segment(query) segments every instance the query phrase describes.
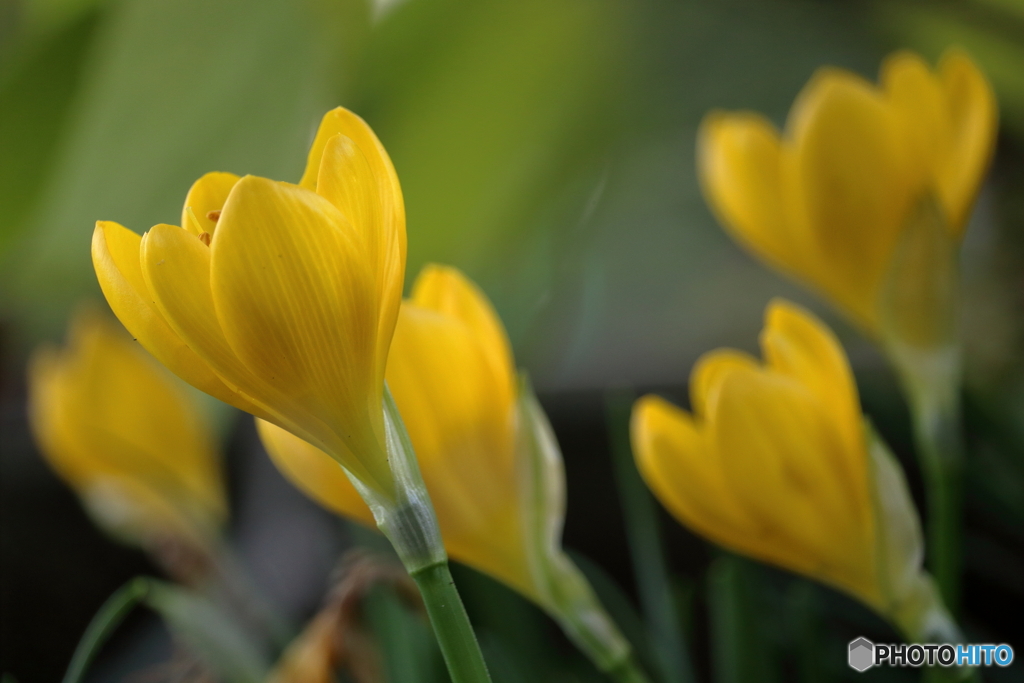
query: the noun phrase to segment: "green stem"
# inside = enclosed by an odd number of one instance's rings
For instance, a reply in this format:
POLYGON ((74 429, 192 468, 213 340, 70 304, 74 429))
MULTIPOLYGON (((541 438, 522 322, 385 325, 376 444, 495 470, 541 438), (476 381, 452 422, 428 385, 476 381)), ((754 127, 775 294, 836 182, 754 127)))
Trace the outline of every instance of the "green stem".
POLYGON ((136 578, 124 585, 108 598, 93 618, 86 629, 75 651, 62 683, 80 683, 90 665, 103 645, 135 605, 145 597, 149 589, 149 581, 143 578, 136 578))
POLYGON ((959 311, 959 264, 960 242, 935 194, 928 192, 922 195, 902 226, 878 300, 880 342, 900 378, 912 412, 918 456, 924 478, 928 516, 926 527, 928 563, 949 612, 955 616, 959 593, 961 554, 961 500, 960 479, 963 456, 960 409, 961 361, 959 311))
POLYGON ((385 386, 384 407, 388 461, 395 484, 395 497, 386 498, 352 480, 373 512, 378 528, 391 542, 407 570, 419 587, 453 683, 490 683, 490 678, 481 652, 467 615, 451 577, 435 511, 423 480, 408 433, 389 389, 385 386))
POLYGON ((629 422, 634 396, 630 393, 610 394, 606 400, 606 415, 617 482, 625 519, 629 546, 641 601, 663 683, 691 683, 695 680, 687 646, 673 594, 662 541, 659 531, 659 521, 654 500, 644 484, 634 463, 629 434, 629 422))
POLYGON ((744 683, 755 680, 761 683, 774 683, 779 680, 770 646, 760 629, 757 601, 759 589, 749 563, 734 555, 724 553, 709 566, 707 577, 707 594, 711 631, 714 683, 744 683))
POLYGON ((913 414, 914 430, 926 491, 926 500, 928 508, 927 539, 929 567, 938 585, 947 609, 954 615, 957 610, 962 559, 962 496, 961 481, 963 462, 963 446, 959 397, 956 391, 940 392, 938 397, 933 393, 911 392, 911 409, 913 414))
POLYGON ((464 607, 449 570, 447 560, 409 572, 420 590, 429 617, 453 683, 476 683, 491 680, 464 607))
POLYGON ((520 393, 518 411, 521 435, 520 451, 524 456, 520 462, 525 526, 531 545, 527 553, 542 605, 559 623, 566 634, 591 660, 599 670, 621 683, 648 683, 648 678, 634 659, 632 645, 601 603, 585 574, 560 546, 565 512, 565 492, 563 459, 553 431, 534 393, 527 377, 523 373, 520 377, 520 393))

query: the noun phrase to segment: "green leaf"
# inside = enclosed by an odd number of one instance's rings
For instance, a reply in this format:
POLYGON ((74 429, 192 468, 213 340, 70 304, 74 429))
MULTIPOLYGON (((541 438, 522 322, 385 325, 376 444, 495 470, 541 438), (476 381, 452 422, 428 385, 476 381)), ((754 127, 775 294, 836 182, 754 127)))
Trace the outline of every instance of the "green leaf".
POLYGON ((210 601, 199 594, 167 583, 152 580, 145 602, 166 621, 173 634, 194 651, 216 676, 228 683, 262 683, 270 668, 270 660, 250 639, 244 627, 226 614, 210 601))
MULTIPOLYGON (((137 577, 113 593, 101 607, 84 632, 75 651, 64 678, 64 683, 78 683, 84 678, 89 666, 105 643, 136 604, 144 599, 154 584, 153 580, 142 577, 137 577)), ((7 683, 8 674, 4 675, 4 683, 7 683)))
POLYGON ((457 264, 477 280, 497 301, 514 339, 519 334, 519 319, 535 306, 536 298, 550 283, 550 269, 533 269, 531 278, 513 277, 534 244, 547 242, 546 232, 571 232, 588 195, 574 193, 575 176, 603 163, 621 122, 622 62, 619 58, 627 15, 619 3, 602 0, 523 0, 513 3, 466 0, 411 1, 393 10, 379 26, 368 50, 365 73, 358 86, 358 102, 393 157, 407 202, 409 232, 409 272, 414 275, 427 261, 457 264), (558 204, 566 191, 574 195, 566 207, 558 204))
POLYGON ((757 568, 741 558, 723 553, 709 568, 707 578, 707 596, 711 626, 713 670, 715 683, 743 683, 754 680, 770 683, 779 680, 774 654, 762 630, 761 599, 763 590, 758 581, 757 568))
POLYGON ((88 54, 100 14, 94 11, 85 14, 36 45, 24 46, 22 52, 31 53, 23 57, 0 78, 0 99, 4 104, 0 109, 0 190, 0 204, 5 208, 0 214, 0 256, 23 230, 51 169, 71 113, 75 96, 79 89, 82 63, 88 54))
POLYGON ((447 680, 442 656, 426 620, 422 615, 414 614, 387 586, 375 586, 367 595, 364 606, 378 643, 387 674, 386 679, 390 683, 443 683, 447 680))

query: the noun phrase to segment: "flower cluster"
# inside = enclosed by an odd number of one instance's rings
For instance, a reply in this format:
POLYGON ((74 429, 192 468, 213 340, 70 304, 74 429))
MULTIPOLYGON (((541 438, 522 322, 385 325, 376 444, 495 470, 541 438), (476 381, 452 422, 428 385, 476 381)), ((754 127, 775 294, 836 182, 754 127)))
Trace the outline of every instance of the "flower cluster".
MULTIPOLYGON (((560 542, 566 509, 565 476, 557 441, 525 375, 519 374, 505 328, 485 294, 455 267, 426 266, 404 301, 405 212, 396 170, 368 124, 341 107, 324 116, 299 184, 210 172, 195 182, 185 199, 180 226, 158 224, 141 236, 113 222, 97 222, 92 243, 94 268, 111 310, 142 347, 186 383, 253 415, 269 456, 289 480, 324 507, 386 534, 419 590, 454 681, 487 681, 487 670, 446 566, 448 555, 506 584, 548 612, 600 669, 622 681, 646 681, 628 643, 560 542)), ((818 290, 887 351, 906 381, 917 416, 929 491, 929 555, 936 554, 935 579, 922 567, 927 544, 901 468, 862 413, 853 373, 837 337, 816 316, 784 300, 770 302, 761 339, 762 359, 722 349, 702 356, 691 373, 689 411, 652 394, 633 407, 631 433, 636 465, 651 491, 681 523, 724 548, 814 578, 865 603, 913 639, 955 640, 956 530, 949 484, 956 474, 957 453, 943 435, 957 434, 955 362, 936 365, 934 359, 956 346, 956 252, 992 151, 997 115, 991 87, 964 52, 951 51, 934 71, 916 55, 898 52, 883 63, 878 87, 840 69, 821 69, 798 96, 782 136, 760 115, 711 113, 700 129, 698 163, 707 200, 730 233, 764 261, 818 290)), ((98 525, 149 550, 170 537, 215 556, 227 510, 211 438, 174 383, 130 339, 93 311, 72 323, 68 350, 41 349, 30 368, 31 415, 38 442, 53 468, 78 491, 98 525)), ((324 679, 339 660, 336 613, 328 610, 293 644, 271 680, 324 679)), ((412 582, 385 571, 392 583, 412 582)))

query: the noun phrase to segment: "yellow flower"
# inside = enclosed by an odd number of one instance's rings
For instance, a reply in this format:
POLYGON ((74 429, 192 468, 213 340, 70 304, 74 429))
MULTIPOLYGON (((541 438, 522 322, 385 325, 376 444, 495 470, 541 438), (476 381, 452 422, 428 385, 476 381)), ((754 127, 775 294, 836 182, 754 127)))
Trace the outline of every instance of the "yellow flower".
POLYGON ((52 469, 74 488, 97 523, 111 533, 133 543, 152 548, 154 543, 175 539, 206 545, 214 540, 226 516, 225 496, 211 437, 179 388, 128 336, 94 312, 81 312, 70 325, 68 347, 62 350, 45 346, 35 353, 29 367, 29 418, 37 443, 52 469))
POLYGON ((923 546, 918 518, 898 464, 863 422, 855 384, 845 356, 835 337, 820 321, 792 304, 778 300, 769 305, 761 341, 764 363, 738 351, 720 350, 707 354, 696 364, 690 380, 692 415, 655 396, 642 397, 634 408, 631 431, 637 465, 650 488, 672 514, 687 526, 726 548, 816 579, 851 594, 912 633, 949 621, 937 598, 930 578, 921 569, 923 546))
MULTIPOLYGON (((428 265, 416 280, 411 300, 403 301, 387 367, 387 381, 408 431, 440 523, 445 546, 451 556, 500 579, 534 599, 540 598, 529 571, 519 500, 517 465, 516 376, 511 350, 502 325, 484 295, 456 270, 428 265)), ((316 449, 275 426, 260 421, 259 431, 275 463, 303 490, 330 509, 368 524, 374 518, 340 469, 316 449)))
POLYGON ((821 291, 869 333, 880 336, 879 300, 894 268, 930 269, 944 267, 910 254, 894 265, 903 232, 924 213, 937 226, 935 239, 947 239, 958 245, 992 152, 997 125, 997 106, 989 83, 965 53, 950 49, 933 72, 919 56, 906 52, 893 53, 882 65, 878 87, 849 72, 834 68, 821 68, 800 93, 789 114, 783 138, 766 118, 757 114, 712 112, 704 119, 698 137, 698 165, 707 202, 735 238, 768 263, 821 291))
POLYGON ((397 178, 385 150, 364 121, 341 107, 324 116, 299 185, 214 172, 200 178, 187 194, 181 226, 155 225, 142 238, 114 222, 97 222, 92 247, 94 266, 105 296, 119 319, 147 350, 183 379, 213 396, 293 432, 329 453, 369 490, 388 499, 394 496, 394 482, 387 463, 382 405, 385 363, 401 299, 405 260, 404 208, 397 178))
MULTIPOLYGON (((503 582, 551 612, 602 668, 620 664, 628 657, 629 647, 600 607, 583 577, 562 550, 560 540, 565 510, 564 470, 554 437, 532 393, 517 382, 514 361, 505 330, 484 294, 455 269, 428 265, 416 280, 411 299, 403 302, 387 367, 387 380, 409 434, 438 517, 445 548, 452 557, 503 582)), ((329 509, 368 524, 373 518, 349 482, 322 452, 274 425, 258 421, 259 432, 274 462, 298 487, 329 509)))

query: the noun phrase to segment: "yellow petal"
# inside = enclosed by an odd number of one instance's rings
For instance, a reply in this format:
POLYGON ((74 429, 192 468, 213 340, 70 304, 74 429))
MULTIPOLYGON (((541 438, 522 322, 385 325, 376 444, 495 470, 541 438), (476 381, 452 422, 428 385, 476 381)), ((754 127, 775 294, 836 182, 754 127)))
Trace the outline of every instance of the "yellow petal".
MULTIPOLYGON (((864 437, 857 388, 844 352, 833 332, 809 312, 785 300, 775 298, 766 309, 764 330, 761 335, 761 344, 766 363, 770 369, 797 381, 814 396, 823 412, 829 416, 844 443, 856 446, 849 454, 864 452, 864 437)), ((840 464, 844 469, 841 479, 854 483, 859 495, 866 495, 866 476, 863 456, 856 456, 853 461, 840 464)))
POLYGON ((709 205, 714 210, 722 224, 742 243, 773 265, 791 273, 807 277, 810 244, 808 236, 800 231, 802 226, 788 215, 784 200, 782 167, 783 163, 779 135, 774 126, 761 115, 750 113, 731 114, 712 112, 705 117, 698 132, 697 161, 701 184, 709 205))
MULTIPOLYGON (((342 107, 338 107, 326 113, 322 119, 307 158, 307 164, 299 184, 307 189, 316 191, 325 150, 330 140, 339 134, 350 139, 369 163, 375 178, 375 182, 379 184, 381 196, 391 195, 398 198, 398 205, 402 205, 399 183, 389 156, 372 130, 361 117, 342 107)), ((404 212, 400 216, 404 229, 404 212)))
POLYGON ((787 136, 794 147, 791 188, 799 195, 791 201, 796 210, 793 220, 805 222, 813 232, 819 268, 812 276, 820 287, 869 330, 876 327, 874 304, 893 246, 911 207, 911 195, 925 188, 912 188, 910 184, 921 175, 913 169, 900 140, 898 121, 877 90, 857 76, 835 69, 821 69, 801 93, 787 121, 787 136))
POLYGON ((529 588, 519 520, 515 456, 514 405, 509 402, 501 384, 496 384, 485 344, 468 325, 455 318, 405 302, 402 307, 388 362, 387 380, 407 428, 437 512, 446 548, 453 557, 495 576, 524 591, 529 588))
POLYGON ((211 438, 179 389, 129 338, 94 314, 79 314, 71 328, 68 348, 62 353, 51 351, 38 355, 30 366, 30 419, 41 448, 56 471, 70 483, 104 522, 119 526, 111 531, 135 534, 184 534, 206 537, 222 523, 226 514, 224 495, 211 438))
POLYGON ((92 260, 101 288, 112 310, 121 322, 146 350, 177 375, 193 386, 227 403, 233 403, 234 392, 225 385, 212 370, 182 339, 167 323, 154 304, 143 275, 140 260, 141 238, 135 233, 114 222, 102 221, 96 223, 92 243, 92 260))
POLYGON ((232 351, 254 377, 262 378, 286 401, 253 396, 302 428, 315 439, 308 439, 344 464, 350 473, 384 495, 391 495, 393 484, 384 446, 381 379, 387 358, 377 352, 384 344, 379 338, 381 309, 374 276, 356 237, 336 207, 325 199, 298 186, 247 176, 235 185, 222 212, 211 246, 210 282, 217 318, 232 351))
POLYGON ((848 448, 814 396, 792 379, 764 371, 741 369, 730 374, 723 382, 714 415, 708 417, 710 447, 720 454, 733 493, 760 527, 758 536, 768 540, 768 555, 761 558, 856 593, 870 593, 876 584, 872 537, 862 521, 866 517, 858 507, 871 505, 869 499, 853 500, 833 464, 851 458, 843 451, 848 448))
POLYGON ((959 235, 963 231, 978 191, 992 156, 998 125, 997 103, 990 84, 973 62, 962 50, 952 49, 944 54, 938 67, 952 126, 952 142, 949 157, 939 170, 938 181, 940 193, 952 227, 959 235))
POLYGON ((273 462, 296 487, 324 507, 338 514, 357 521, 372 528, 376 528, 375 521, 368 507, 347 477, 339 463, 322 451, 276 425, 257 418, 256 423, 260 438, 273 462))
POLYGON ((217 172, 211 172, 204 175, 196 181, 188 191, 182 211, 181 226, 193 234, 198 235, 203 232, 212 236, 218 222, 209 216, 210 212, 221 210, 232 188, 239 179, 237 175, 231 173, 217 172))
POLYGON ((375 303, 381 308, 377 331, 378 346, 377 353, 382 357, 386 356, 396 320, 401 299, 404 279, 406 248, 404 204, 397 178, 385 151, 370 129, 358 117, 342 109, 345 121, 344 129, 356 137, 358 141, 345 134, 338 134, 329 139, 323 151, 316 188, 317 193, 332 202, 346 219, 356 239, 360 240, 362 251, 375 281, 375 303))
POLYGON ((939 166, 949 157, 952 143, 952 128, 949 111, 941 85, 924 60, 916 54, 908 51, 899 51, 886 58, 880 70, 880 85, 899 122, 901 143, 907 148, 908 158, 912 160, 909 170, 913 177, 907 185, 911 188, 925 188, 934 183, 939 166))
POLYGON ((262 404, 257 405, 252 396, 250 382, 242 382, 243 377, 248 378, 247 372, 228 345, 217 321, 210 286, 210 249, 193 234, 177 226, 156 225, 141 240, 142 270, 148 291, 162 318, 201 360, 205 367, 210 368, 220 377, 225 388, 218 398, 245 411, 260 415, 268 415, 270 411, 262 404))
POLYGON ((720 388, 724 379, 732 372, 739 369, 756 369, 758 365, 756 359, 745 353, 728 349, 720 349, 705 354, 699 358, 691 372, 690 381, 690 391, 691 405, 696 416, 705 417, 712 412, 720 388))
POLYGON ((758 540, 757 529, 726 485, 716 454, 710 450, 703 431, 686 412, 652 394, 638 400, 634 406, 631 421, 631 438, 637 466, 645 481, 663 504, 684 524, 722 545, 737 550, 747 550, 751 542, 758 540))
POLYGON ((514 402, 515 384, 515 366, 510 343, 501 321, 490 302, 480 289, 457 269, 429 263, 419 274, 413 286, 411 302, 419 307, 434 311, 460 321, 466 325, 486 359, 491 375, 493 390, 498 392, 497 400, 498 404, 511 406, 514 402))

